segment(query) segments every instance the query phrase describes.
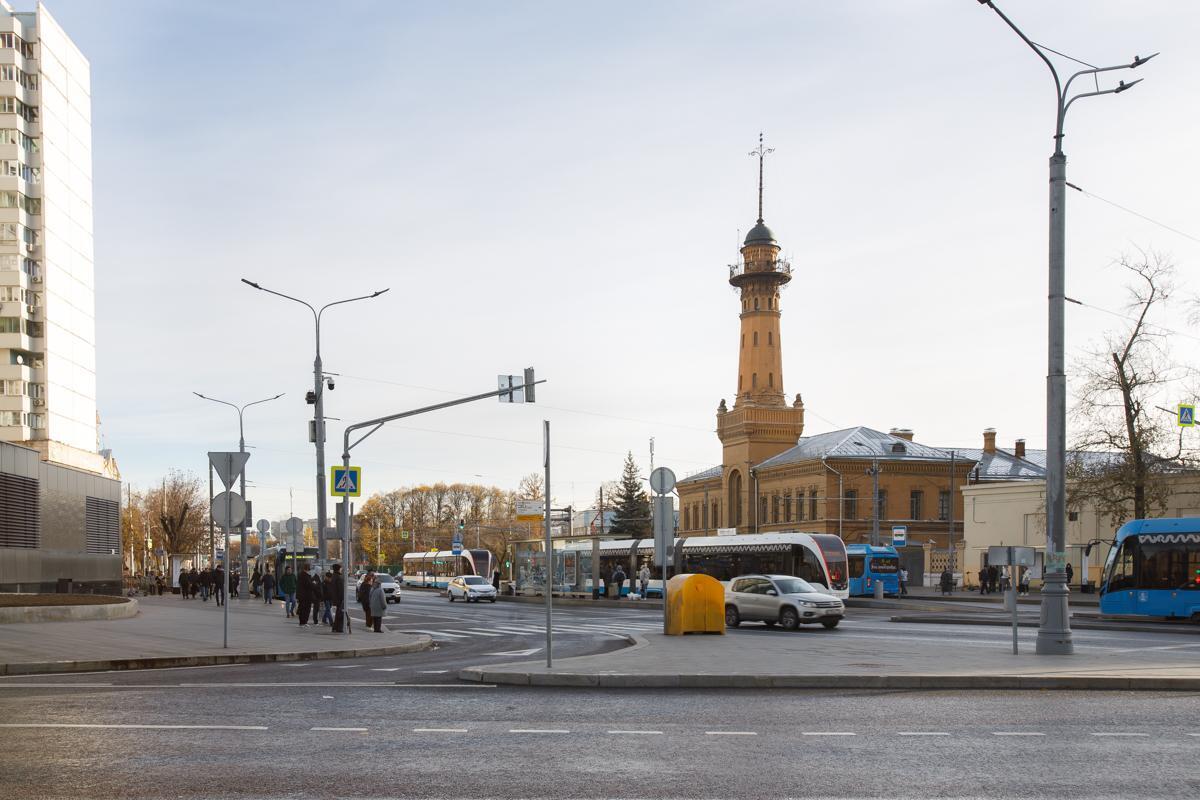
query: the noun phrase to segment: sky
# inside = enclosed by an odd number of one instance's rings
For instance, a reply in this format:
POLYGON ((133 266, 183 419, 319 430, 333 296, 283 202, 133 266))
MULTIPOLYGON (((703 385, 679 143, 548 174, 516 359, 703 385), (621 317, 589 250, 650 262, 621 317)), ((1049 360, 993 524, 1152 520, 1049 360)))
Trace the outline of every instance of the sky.
MULTIPOLYGON (((204 475, 207 450, 237 449, 236 413, 193 396, 193 390, 239 404, 285 392, 284 398, 245 412, 256 517, 315 516, 316 469, 307 434, 314 334, 309 310, 244 286, 241 277, 318 304, 389 288, 382 297, 332 309, 324 317, 321 352, 337 386, 327 397, 330 464, 339 458, 342 425, 489 390, 498 376, 533 366, 545 381, 531 406, 480 402, 391 424, 354 451, 367 493, 442 480, 515 487, 522 475, 542 470, 542 419, 552 422, 552 493, 559 504, 588 505, 599 482, 616 479, 628 450, 646 472, 652 436, 656 462, 683 476, 720 463, 714 411, 736 388, 739 305, 726 271, 756 215, 757 134, 767 137, 765 214, 795 272, 781 302, 785 391, 804 395, 808 435, 856 425, 911 428, 925 445, 981 447, 983 428, 996 427, 1000 446, 1044 447, 1047 175, 1053 128, 1053 87, 1047 69, 991 10, 971 0, 820 2, 203 2, 51 0, 48 7, 92 63, 99 395, 103 439, 136 489, 176 467, 204 475)), ((1077 102, 1067 120, 1068 179, 1089 192, 1068 197, 1067 293, 1089 305, 1068 307, 1068 360, 1120 323, 1125 279, 1114 260, 1143 248, 1168 254, 1188 289, 1200 258, 1196 142, 1200 6, 1175 2, 1005 0, 1001 6, 1034 40, 1089 63, 1109 66, 1160 50, 1134 91, 1077 102)), ((1166 317, 1178 358, 1195 363, 1197 339, 1182 307, 1166 317)))

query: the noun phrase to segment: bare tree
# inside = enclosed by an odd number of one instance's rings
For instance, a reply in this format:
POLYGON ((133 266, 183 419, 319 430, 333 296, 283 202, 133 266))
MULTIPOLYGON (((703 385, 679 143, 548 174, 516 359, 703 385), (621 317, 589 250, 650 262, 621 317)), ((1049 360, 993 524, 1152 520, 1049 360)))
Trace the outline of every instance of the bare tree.
POLYGON ((1183 466, 1182 436, 1171 411, 1163 407, 1173 402, 1168 393, 1181 390, 1188 371, 1170 358, 1168 331, 1153 322, 1170 303, 1174 288, 1175 266, 1162 254, 1141 252, 1138 258, 1122 257, 1118 265, 1131 276, 1127 309, 1129 323, 1105 335, 1102 345, 1091 350, 1076 365, 1080 378, 1073 420, 1076 426, 1071 456, 1068 460, 1068 505, 1077 508, 1088 502, 1117 526, 1131 517, 1139 519, 1164 510, 1171 488, 1165 476, 1183 466))
POLYGON ((545 498, 545 490, 544 477, 539 473, 534 472, 527 475, 521 478, 516 493, 516 499, 533 500, 540 500, 545 498))
POLYGON ((205 492, 198 477, 192 473, 173 469, 158 485, 152 488, 142 497, 145 516, 157 521, 157 526, 151 526, 158 546, 162 547, 170 554, 180 554, 194 552, 206 532, 205 492))

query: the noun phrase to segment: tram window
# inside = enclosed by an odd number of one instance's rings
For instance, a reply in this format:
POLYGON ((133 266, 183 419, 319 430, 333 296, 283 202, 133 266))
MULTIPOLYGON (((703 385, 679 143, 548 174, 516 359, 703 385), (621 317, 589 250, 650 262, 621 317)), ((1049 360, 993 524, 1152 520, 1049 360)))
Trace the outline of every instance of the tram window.
POLYGON ((854 578, 859 578, 863 577, 864 571, 864 564, 865 560, 864 556, 851 555, 849 558, 849 577, 854 578))
POLYGON ((1135 583, 1133 569, 1133 551, 1136 540, 1131 538, 1124 541, 1121 545, 1114 562, 1112 575, 1109 582, 1109 591, 1134 588, 1135 583))
POLYGON ((1140 567, 1137 572, 1138 576, 1137 588, 1156 589, 1179 589, 1189 583, 1186 572, 1187 564, 1187 551, 1183 545, 1171 543, 1151 543, 1141 542, 1141 552, 1140 567))

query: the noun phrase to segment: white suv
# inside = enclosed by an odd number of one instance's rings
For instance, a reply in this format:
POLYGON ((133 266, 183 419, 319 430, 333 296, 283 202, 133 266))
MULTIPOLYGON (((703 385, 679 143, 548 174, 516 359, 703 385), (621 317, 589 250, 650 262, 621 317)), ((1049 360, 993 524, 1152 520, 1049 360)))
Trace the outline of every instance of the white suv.
POLYGON ((746 575, 736 577, 730 581, 725 593, 725 614, 727 627, 737 627, 742 621, 761 621, 770 627, 777 623, 787 630, 795 630, 800 624, 820 624, 829 629, 835 628, 844 616, 844 604, 837 598, 820 592, 809 583, 797 577, 781 575, 746 575))

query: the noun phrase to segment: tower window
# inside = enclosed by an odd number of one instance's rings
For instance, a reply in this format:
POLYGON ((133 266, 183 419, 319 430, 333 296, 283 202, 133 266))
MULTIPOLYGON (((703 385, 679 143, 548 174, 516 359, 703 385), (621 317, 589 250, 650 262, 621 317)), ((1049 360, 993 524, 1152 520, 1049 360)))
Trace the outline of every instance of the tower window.
POLYGON ((758 332, 756 331, 754 332, 753 333, 753 337, 752 341, 754 347, 758 345, 758 332))
POLYGON ((741 336, 741 346, 744 350, 745 344, 745 339, 744 332, 741 336))
POLYGON ((759 310, 760 306, 760 302, 758 298, 754 298, 754 307, 756 311, 759 310))
POLYGON ((757 388, 757 373, 752 373, 752 388, 757 388))
POLYGON ((743 376, 739 374, 738 383, 738 391, 741 392, 743 387, 743 376))
POLYGON ((768 384, 769 388, 773 388, 773 373, 769 373, 769 379, 768 384))
POLYGON ((767 342, 768 346, 773 346, 773 332, 769 331, 768 330, 767 342))

